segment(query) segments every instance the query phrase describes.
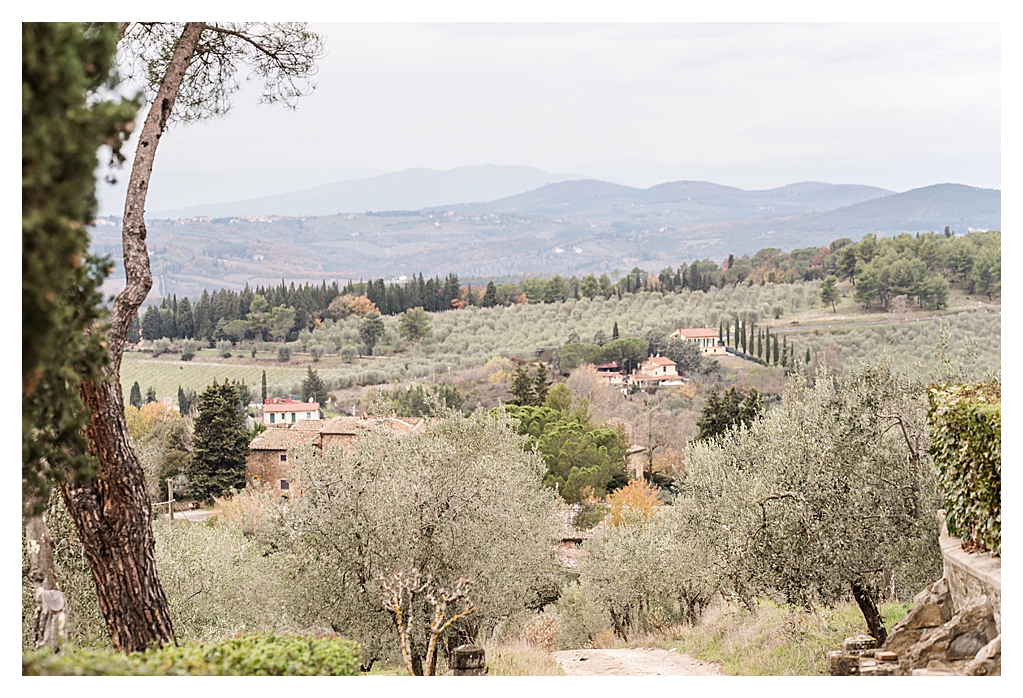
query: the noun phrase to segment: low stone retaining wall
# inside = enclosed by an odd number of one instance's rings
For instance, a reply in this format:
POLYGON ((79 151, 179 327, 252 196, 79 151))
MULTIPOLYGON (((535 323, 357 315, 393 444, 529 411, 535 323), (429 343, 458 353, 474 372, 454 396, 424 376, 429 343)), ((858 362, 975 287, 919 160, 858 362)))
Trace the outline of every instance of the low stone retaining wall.
POLYGON ((939 541, 942 553, 944 572, 942 578, 919 593, 910 612, 893 627, 883 647, 879 648, 873 638, 862 636, 847 639, 842 650, 828 653, 829 673, 833 675, 1000 675, 1000 640, 1001 559, 988 553, 968 553, 962 550, 962 540, 949 535, 942 520, 939 541))

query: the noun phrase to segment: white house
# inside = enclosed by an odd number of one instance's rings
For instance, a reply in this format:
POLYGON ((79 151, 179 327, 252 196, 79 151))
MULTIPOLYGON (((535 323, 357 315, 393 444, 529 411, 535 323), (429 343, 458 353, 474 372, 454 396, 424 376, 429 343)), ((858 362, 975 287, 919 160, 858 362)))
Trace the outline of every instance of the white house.
POLYGON ((300 421, 320 419, 319 404, 311 399, 308 403, 284 398, 270 398, 263 403, 263 424, 270 426, 286 426, 300 421))

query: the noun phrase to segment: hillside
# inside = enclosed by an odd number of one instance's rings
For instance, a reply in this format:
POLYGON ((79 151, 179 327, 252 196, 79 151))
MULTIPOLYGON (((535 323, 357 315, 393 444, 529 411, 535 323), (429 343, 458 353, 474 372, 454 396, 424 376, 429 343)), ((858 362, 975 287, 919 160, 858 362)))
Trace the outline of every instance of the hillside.
MULTIPOLYGON (((747 191, 704 182, 675 182, 642 189, 591 180, 574 180, 550 184, 484 204, 467 204, 370 214, 365 212, 313 217, 262 216, 165 219, 150 218, 148 224, 155 297, 165 294, 197 295, 205 288, 240 288, 247 284, 276 284, 282 279, 298 283, 367 278, 394 278, 416 274, 486 278, 519 275, 578 275, 633 268, 658 269, 702 258, 721 260, 729 254, 752 254, 766 247, 793 248, 823 245, 843 236, 859 240, 866 233, 892 234, 902 231, 1000 229, 1000 191, 944 183, 899 194, 857 185, 801 183, 764 191, 747 191)), ((92 251, 120 258, 120 232, 118 219, 101 219, 92 230, 92 251)), ((120 271, 116 269, 106 291, 117 291, 120 271)))
POLYGON ((570 178, 574 175, 554 175, 532 167, 484 165, 473 167, 462 167, 441 171, 424 168, 414 168, 366 178, 335 182, 293 192, 221 204, 207 204, 151 214, 155 218, 173 218, 201 216, 223 217, 228 216, 320 216, 346 212, 417 209, 454 202, 488 201, 570 178))

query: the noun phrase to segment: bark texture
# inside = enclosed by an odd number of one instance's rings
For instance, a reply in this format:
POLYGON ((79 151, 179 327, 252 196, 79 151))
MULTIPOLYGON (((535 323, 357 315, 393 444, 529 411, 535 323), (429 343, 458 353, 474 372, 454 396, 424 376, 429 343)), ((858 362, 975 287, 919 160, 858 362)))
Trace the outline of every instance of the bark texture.
POLYGON ((174 639, 167 600, 157 575, 151 519, 151 507, 141 466, 128 441, 119 373, 123 349, 130 324, 152 285, 146 241, 144 207, 157 146, 166 128, 177 95, 204 28, 204 23, 186 23, 142 129, 129 181, 123 219, 122 239, 126 286, 117 298, 110 314, 106 345, 111 359, 103 382, 83 381, 80 391, 91 418, 86 430, 91 454, 101 466, 97 478, 85 485, 61 484, 61 494, 74 521, 91 567, 100 604, 112 642, 122 652, 141 651, 154 644, 164 644, 174 639))
POLYGON ((47 647, 55 652, 59 651, 63 637, 66 618, 66 602, 63 594, 59 589, 52 549, 52 542, 44 515, 39 515, 29 519, 26 525, 26 538, 30 564, 29 577, 33 584, 36 603, 36 614, 34 628, 34 645, 36 649, 47 647))
POLYGON ((881 614, 875 601, 869 590, 853 582, 851 586, 854 597, 863 615, 868 627, 869 634, 876 639, 878 646, 882 646, 888 637, 881 614))

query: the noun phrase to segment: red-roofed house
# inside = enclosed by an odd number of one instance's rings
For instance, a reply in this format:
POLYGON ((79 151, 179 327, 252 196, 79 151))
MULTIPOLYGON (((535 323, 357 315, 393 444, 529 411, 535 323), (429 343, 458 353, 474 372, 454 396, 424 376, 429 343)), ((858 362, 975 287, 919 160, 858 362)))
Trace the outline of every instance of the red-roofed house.
POLYGON ((681 383, 682 381, 677 371, 675 362, 665 357, 656 356, 649 358, 641 363, 637 371, 628 377, 630 385, 635 385, 641 388, 654 387, 666 382, 674 382, 681 383))
POLYGON ((268 426, 284 426, 305 420, 318 420, 320 416, 318 403, 313 401, 304 402, 283 398, 272 398, 265 401, 263 405, 263 423, 268 426))
POLYGON ((707 328, 679 328, 669 336, 676 338, 680 338, 687 342, 694 343, 699 347, 702 354, 707 355, 726 354, 725 348, 718 337, 718 333, 711 329, 707 328))

